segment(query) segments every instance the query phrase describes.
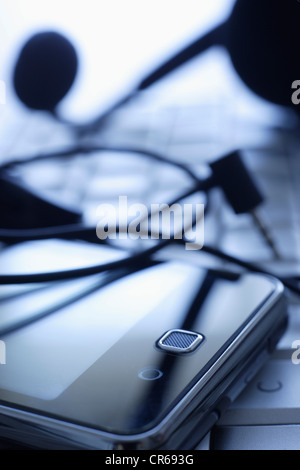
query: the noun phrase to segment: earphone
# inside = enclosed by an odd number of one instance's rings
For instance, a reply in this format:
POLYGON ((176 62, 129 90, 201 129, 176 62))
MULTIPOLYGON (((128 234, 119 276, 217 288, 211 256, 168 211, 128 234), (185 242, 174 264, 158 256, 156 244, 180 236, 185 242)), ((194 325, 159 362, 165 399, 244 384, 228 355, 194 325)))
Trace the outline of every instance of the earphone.
MULTIPOLYGON (((183 49, 142 79, 135 89, 92 122, 78 127, 82 133, 97 129, 117 109, 135 97, 139 92, 148 88, 196 56, 213 46, 221 46, 227 49, 235 70, 239 76, 252 92, 272 103, 286 107, 291 107, 291 85, 300 75, 300 65, 297 59, 298 51, 298 31, 300 19, 300 6, 296 0, 236 0, 229 18, 221 24, 183 49)), ((21 101, 29 108, 49 111, 58 118, 57 105, 71 87, 75 78, 78 66, 78 59, 75 49, 67 39, 58 33, 49 31, 35 35, 25 44, 19 55, 13 77, 16 92, 21 101)))
MULTIPOLYGON (((295 59, 298 21, 300 17, 299 4, 291 1, 285 4, 278 0, 271 2, 264 0, 236 0, 231 14, 225 22, 187 47, 143 79, 135 89, 92 123, 82 124, 79 131, 84 132, 97 129, 111 113, 130 100, 139 92, 149 87, 197 55, 211 47, 217 45, 225 47, 228 51, 235 69, 238 74, 251 90, 270 102, 288 107, 291 105, 290 94, 290 85, 297 76, 298 65, 295 59)), ((67 39, 55 32, 36 34, 21 50, 14 73, 14 82, 16 93, 26 106, 32 109, 46 110, 57 116, 56 107, 71 87, 77 71, 78 61, 75 49, 67 39)), ((149 257, 167 244, 160 242, 157 246, 121 261, 99 266, 93 268, 93 273, 131 265, 149 257)), ((207 252, 226 259, 253 270, 259 269, 227 255, 220 251, 204 247, 207 252)), ((11 278, 7 276, 0 277, 1 283, 32 282, 33 277, 25 276, 11 278)), ((92 274, 84 269, 59 273, 60 279, 92 274)), ((72 229, 64 231, 66 236, 76 235, 80 238, 79 233, 72 229)), ((48 280, 59 278, 57 273, 49 273, 48 280)), ((35 282, 48 277, 36 275, 35 282)), ((199 181, 199 186, 194 187, 195 192, 203 189, 199 181)), ((82 234, 89 231, 81 228, 82 234)), ((261 198, 257 193, 257 204, 261 198)), ((217 173, 216 164, 213 168, 217 173)), ((292 286, 296 292, 300 291, 292 286)))
MULTIPOLYGON (((239 152, 233 152, 220 158, 211 164, 212 175, 203 180, 199 179, 188 166, 168 159, 154 152, 134 149, 99 147, 81 147, 80 150, 88 153, 98 150, 122 151, 126 153, 129 151, 136 152, 149 158, 173 165, 179 168, 194 181, 193 187, 172 201, 169 206, 199 191, 206 193, 213 187, 218 186, 222 188, 226 198, 231 205, 236 214, 251 212, 263 202, 263 198, 243 163, 239 152), (228 184, 229 178, 236 173, 236 185, 228 184)), ((155 245, 140 252, 135 253, 117 261, 85 268, 71 269, 64 271, 44 273, 7 275, 0 275, 0 284, 20 284, 37 282, 47 282, 72 279, 124 268, 131 268, 149 263, 152 255, 159 252, 163 248, 171 244, 181 244, 185 242, 184 232, 180 240, 172 238, 165 240, 160 239, 155 245)), ((94 243, 101 243, 96 237, 95 228, 85 227, 80 224, 74 225, 23 230, 0 229, 0 240, 9 245, 34 240, 42 240, 54 238, 69 240, 82 240, 94 243)), ((239 259, 213 247, 206 245, 201 247, 202 251, 251 271, 271 274, 257 265, 239 259)), ((27 160, 32 161, 49 158, 65 158, 79 151, 76 145, 73 149, 69 149, 65 152, 45 154, 34 156, 27 160)), ((300 295, 300 289, 290 279, 277 276, 285 286, 295 293, 300 295)), ((26 163, 23 159, 20 161, 16 160, 5 165, 4 168, 26 163)))

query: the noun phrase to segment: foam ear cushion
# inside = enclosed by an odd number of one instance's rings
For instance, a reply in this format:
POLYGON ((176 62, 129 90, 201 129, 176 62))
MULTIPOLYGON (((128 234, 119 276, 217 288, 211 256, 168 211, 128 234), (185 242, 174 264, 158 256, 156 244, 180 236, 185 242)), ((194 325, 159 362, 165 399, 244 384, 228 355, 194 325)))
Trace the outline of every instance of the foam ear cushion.
POLYGON ((36 34, 25 44, 20 53, 15 67, 13 80, 16 93, 21 101, 28 107, 32 109, 53 111, 57 105, 64 97, 67 94, 73 83, 77 72, 78 64, 78 60, 76 52, 72 44, 63 36, 55 32, 45 32, 36 34))
POLYGON ((227 30, 227 39, 226 43, 234 66, 240 77, 251 90, 265 99, 276 104, 287 106, 291 106, 291 85, 294 80, 300 79, 300 50, 299 46, 300 32, 300 3, 295 0, 237 0, 234 6, 227 30))

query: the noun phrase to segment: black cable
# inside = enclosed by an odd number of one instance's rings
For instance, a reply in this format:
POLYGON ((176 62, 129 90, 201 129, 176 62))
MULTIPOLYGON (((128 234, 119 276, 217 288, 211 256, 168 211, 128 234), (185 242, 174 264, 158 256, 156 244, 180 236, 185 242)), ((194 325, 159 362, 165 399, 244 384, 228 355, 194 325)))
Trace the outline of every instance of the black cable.
MULTIPOLYGON (((65 270, 56 272, 51 272, 27 274, 22 274, 0 275, 0 284, 4 285, 15 284, 22 284, 47 282, 63 280, 74 279, 125 267, 132 268, 147 259, 149 260, 151 256, 172 243, 187 243, 182 230, 182 239, 176 239, 172 238, 165 240, 161 240, 154 246, 141 252, 131 255, 120 260, 90 267, 65 270)), ((40 240, 54 238, 60 238, 68 240, 74 239, 88 241, 96 238, 95 228, 86 227, 80 226, 70 226, 28 230, 25 231, 0 229, 0 240, 10 243, 18 243, 33 240, 40 240)), ((280 280, 288 289, 300 296, 300 289, 294 284, 292 279, 279 276, 264 269, 257 265, 236 257, 214 247, 205 244, 200 250, 223 260, 244 268, 250 271, 273 276, 280 280)), ((186 196, 201 189, 198 187, 185 193, 186 196)), ((105 242, 97 238, 97 243, 105 243, 105 242)), ((162 238, 161 232, 159 237, 162 238)))
MULTIPOLYGON (((71 269, 55 272, 51 272, 27 274, 20 274, 0 275, 0 285, 48 282, 79 278, 111 270, 127 267, 131 268, 146 260, 149 260, 152 255, 174 241, 171 236, 170 239, 160 240, 156 245, 137 253, 126 257, 120 260, 84 268, 71 269)), ((0 230, 0 240, 10 244, 28 241, 48 239, 53 238, 86 240, 96 239, 96 232, 95 228, 79 226, 66 226, 53 228, 26 230, 8 230, 4 229, 0 230)), ((179 200, 189 196, 195 192, 200 191, 210 184, 210 179, 202 181, 202 186, 199 185, 194 188, 189 190, 174 200, 170 206, 179 200)), ((105 243, 105 242, 97 238, 98 243, 105 243)), ((119 228, 115 227, 118 233, 119 228)))
MULTIPOLYGON (((148 249, 120 260, 90 267, 73 269, 55 272, 38 273, 28 274, 22 274, 0 275, 0 284, 4 285, 17 284, 37 283, 75 279, 125 267, 129 269, 139 266, 139 263, 144 263, 151 258, 151 256, 172 243, 180 244, 185 243, 185 239, 180 240, 171 238, 170 239, 161 241, 154 246, 148 249)), ((202 251, 223 260, 247 269, 249 271, 272 276, 277 278, 287 288, 298 295, 300 295, 300 288, 294 285, 290 280, 268 271, 255 264, 248 262, 224 252, 214 247, 208 245, 204 245, 201 250, 202 251)))
POLYGON ((41 273, 23 274, 5 274, 0 275, 0 285, 39 283, 75 279, 122 268, 126 268, 131 269, 139 266, 140 263, 145 263, 155 253, 173 241, 172 239, 171 239, 161 241, 152 247, 137 253, 116 261, 88 267, 41 273))
MULTIPOLYGON (((182 228, 182 239, 177 239, 172 238, 165 240, 161 239, 155 246, 124 258, 120 260, 90 267, 73 269, 55 272, 26 274, 22 274, 0 275, 0 284, 14 284, 35 283, 57 281, 61 280, 74 279, 124 267, 131 268, 146 260, 151 258, 151 256, 172 243, 181 244, 186 242, 182 228)), ((205 244, 200 250, 223 260, 247 269, 249 271, 269 275, 277 278, 290 290, 300 296, 300 289, 294 284, 290 278, 285 278, 264 269, 257 265, 236 257, 214 247, 205 244)), ((69 227, 65 227, 64 235, 66 239, 70 236, 78 239, 80 234, 90 236, 92 230, 95 234, 95 229, 81 227, 77 231, 73 229, 68 231, 69 227)), ((48 235, 44 234, 46 239, 49 238, 49 230, 48 235)), ((58 233, 54 234, 52 235, 58 237, 58 233)), ((161 232, 159 237, 162 238, 161 232)))
POLYGON ((255 264, 248 262, 236 257, 226 253, 219 249, 207 245, 202 247, 202 251, 223 260, 247 269, 249 271, 272 276, 275 277, 283 283, 288 289, 297 294, 300 295, 300 290, 291 280, 291 278, 282 277, 274 273, 268 271, 255 264))
POLYGON ((47 159, 52 159, 69 158, 79 154, 83 154, 88 155, 97 152, 114 152, 138 154, 138 155, 147 157, 157 161, 163 163, 176 167, 183 171, 198 184, 201 181, 195 174, 190 167, 180 162, 171 159, 157 152, 150 150, 133 147, 97 145, 81 145, 83 144, 57 150, 52 152, 42 153, 26 157, 25 156, 20 158, 16 157, 9 161, 0 165, 0 171, 7 170, 14 166, 41 161, 47 159))
MULTIPOLYGON (((157 161, 175 166, 182 170, 196 182, 196 185, 182 196, 176 198, 176 202, 198 191, 206 191, 212 187, 215 182, 213 176, 201 181, 187 165, 172 160, 156 152, 150 150, 128 147, 94 145, 94 146, 78 145, 63 150, 47 153, 42 153, 27 158, 15 159, 0 166, 0 171, 6 170, 14 166, 38 161, 50 158, 58 158, 71 157, 77 154, 89 154, 98 151, 104 151, 130 153, 142 155, 149 157, 157 161)), ((76 278, 90 275, 127 266, 132 266, 148 258, 173 241, 178 242, 178 240, 171 239, 161 241, 151 248, 125 258, 121 260, 90 267, 67 270, 55 272, 28 274, 22 274, 0 275, 0 284, 15 284, 45 282, 76 278)), ((70 226, 56 227, 28 230, 18 230, 0 229, 0 241, 7 243, 17 243, 32 240, 39 240, 52 238, 77 239, 88 241, 95 238, 95 228, 86 228, 80 225, 70 226)), ((292 291, 300 295, 300 290, 290 279, 282 278, 267 271, 254 264, 242 260, 215 248, 206 245, 202 247, 202 251, 208 253, 226 261, 233 263, 250 271, 275 276, 287 287, 292 291)), ((101 243, 100 239, 96 240, 101 243)))
MULTIPOLYGON (((0 242, 10 245, 30 241, 53 239, 58 238, 64 240, 77 240, 86 241, 92 243, 103 243, 103 241, 97 237, 96 231, 95 227, 86 227, 82 224, 70 224, 63 226, 28 229, 0 229, 0 242)), ((210 187, 211 183, 210 178, 207 178, 178 196, 168 203, 169 208, 170 207, 175 204, 197 192, 205 192, 210 187)), ((149 212, 149 218, 151 215, 149 212)), ((207 208, 208 203, 206 203, 207 208)))
MULTIPOLYGON (((196 184, 182 195, 173 200, 171 205, 199 191, 206 191, 213 184, 210 178, 200 180, 189 167, 183 164, 172 160, 156 152, 148 150, 129 147, 129 148, 116 146, 112 147, 97 145, 93 146, 77 145, 63 150, 47 153, 43 153, 28 157, 17 158, 0 166, 0 171, 5 171, 15 166, 50 159, 71 157, 77 154, 89 154, 98 151, 106 151, 115 152, 132 153, 146 156, 160 162, 174 166, 185 172, 196 184)), ((154 246, 141 252, 131 255, 120 260, 90 267, 53 272, 26 274, 20 274, 0 275, 0 284, 15 284, 49 282, 69 279, 73 279, 125 267, 129 268, 135 266, 149 258, 163 247, 170 243, 173 239, 161 241, 154 246)), ((28 229, 19 229, 15 230, 7 229, 0 229, 0 241, 10 244, 36 240, 42 240, 54 238, 91 241, 99 243, 103 243, 96 235, 96 228, 85 227, 80 224, 64 226, 28 229)))

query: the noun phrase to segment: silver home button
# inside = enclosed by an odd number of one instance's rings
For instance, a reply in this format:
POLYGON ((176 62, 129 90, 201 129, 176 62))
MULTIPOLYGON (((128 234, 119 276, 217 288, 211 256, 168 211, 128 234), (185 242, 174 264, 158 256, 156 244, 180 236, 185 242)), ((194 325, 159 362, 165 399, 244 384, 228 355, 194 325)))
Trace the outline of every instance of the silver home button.
POLYGON ((159 348, 167 352, 178 353, 178 354, 185 353, 189 353, 193 351, 201 344, 204 339, 203 335, 195 332, 179 329, 173 329, 166 332, 159 340, 157 344, 159 348))

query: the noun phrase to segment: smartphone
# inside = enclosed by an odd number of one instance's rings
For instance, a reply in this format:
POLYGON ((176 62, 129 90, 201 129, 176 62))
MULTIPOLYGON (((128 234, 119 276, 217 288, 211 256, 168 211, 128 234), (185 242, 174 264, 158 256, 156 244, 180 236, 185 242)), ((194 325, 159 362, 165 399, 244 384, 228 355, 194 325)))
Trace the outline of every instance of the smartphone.
POLYGON ((155 449, 176 450, 193 449, 210 430, 230 404, 246 385, 248 378, 262 366, 286 328, 287 310, 283 286, 277 279, 259 274, 230 274, 189 264, 182 261, 155 262, 134 272, 124 271, 109 282, 103 282, 103 276, 57 284, 38 290, 20 292, 16 295, 0 297, 0 338, 6 350, 6 362, 0 365, 0 435, 2 442, 11 442, 27 448, 46 449, 101 449, 110 450, 155 449), (16 328, 1 330, 1 319, 7 318, 13 309, 20 314, 23 308, 27 319, 16 328), (36 296, 42 294, 42 299, 36 304, 36 296), (68 294, 64 299, 63 288, 68 294))

